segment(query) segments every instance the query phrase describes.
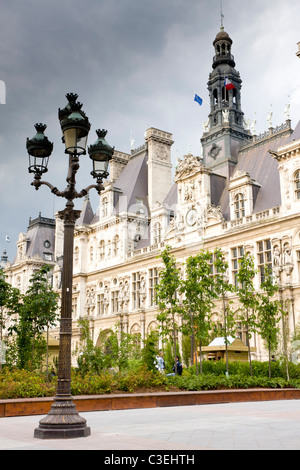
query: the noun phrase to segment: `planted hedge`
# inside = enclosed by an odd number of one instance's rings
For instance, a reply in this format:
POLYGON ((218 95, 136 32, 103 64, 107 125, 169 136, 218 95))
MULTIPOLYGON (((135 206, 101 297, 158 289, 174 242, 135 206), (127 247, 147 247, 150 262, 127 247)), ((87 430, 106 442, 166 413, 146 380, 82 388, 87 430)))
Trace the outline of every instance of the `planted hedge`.
MULTIPOLYGON (((137 370, 113 374, 107 371, 96 374, 89 373, 82 375, 74 370, 72 373, 71 392, 73 396, 111 393, 147 391, 168 390, 169 384, 168 378, 158 372, 146 370, 146 367, 142 367, 137 370)), ((23 370, 16 370, 10 371, 6 368, 0 375, 0 399, 43 397, 55 396, 56 390, 56 376, 48 383, 44 375, 40 375, 23 370)))
POLYGON ((279 377, 269 379, 268 377, 255 377, 236 375, 231 375, 227 378, 226 376, 222 376, 206 375, 208 374, 200 376, 178 376, 173 378, 173 384, 180 389, 188 391, 209 390, 232 389, 266 388, 300 388, 300 380, 294 379, 289 380, 279 377))
MULTIPOLYGON (((184 369, 182 376, 170 377, 155 371, 149 371, 146 366, 142 366, 137 369, 116 373, 105 371, 97 374, 93 373, 80 374, 76 369, 72 373, 71 392, 73 396, 80 395, 91 395, 115 393, 131 393, 176 390, 194 391, 203 390, 238 389, 261 388, 300 388, 300 365, 289 364, 290 381, 286 379, 284 365, 277 362, 272 364, 272 379, 268 378, 268 363, 263 363, 256 361, 252 361, 253 377, 250 376, 249 363, 233 362, 229 364, 229 378, 225 375, 226 367, 223 361, 215 363, 203 362, 203 375, 197 375, 195 368, 184 369)), ((34 373, 23 370, 11 370, 4 368, 0 375, 0 399, 25 398, 54 396, 56 392, 56 376, 48 383, 44 375, 34 373)))

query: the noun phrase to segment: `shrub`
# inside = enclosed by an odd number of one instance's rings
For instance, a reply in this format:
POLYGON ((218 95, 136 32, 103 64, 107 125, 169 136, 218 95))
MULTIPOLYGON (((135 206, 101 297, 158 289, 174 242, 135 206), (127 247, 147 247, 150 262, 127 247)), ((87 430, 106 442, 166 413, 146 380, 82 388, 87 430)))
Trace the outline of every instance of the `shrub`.
POLYGON ((269 379, 268 377, 239 375, 231 375, 228 377, 220 375, 218 376, 210 374, 204 374, 200 376, 193 375, 184 377, 177 376, 169 379, 171 383, 180 389, 193 391, 200 390, 236 389, 261 388, 284 388, 289 387, 300 388, 300 380, 294 379, 289 381, 285 378, 279 377, 269 379))
POLYGON ((121 391, 130 392, 138 391, 140 389, 148 388, 154 389, 167 387, 168 383, 167 379, 164 375, 159 372, 155 370, 148 370, 146 366, 141 366, 138 370, 134 371, 129 371, 129 373, 119 373, 116 377, 116 388, 121 391))
MULTIPOLYGON (((116 373, 112 371, 103 371, 99 373, 89 372, 84 374, 76 370, 72 370, 71 392, 73 396, 80 395, 105 394, 110 393, 167 390, 171 387, 178 390, 196 390, 244 389, 260 387, 267 388, 283 388, 287 387, 300 388, 300 365, 292 365, 290 369, 290 381, 286 379, 284 366, 278 362, 272 364, 278 376, 268 379, 268 363, 252 363, 254 375, 250 377, 249 364, 245 363, 230 363, 230 374, 228 379, 225 374, 226 370, 225 364, 221 362, 215 363, 203 363, 205 372, 201 375, 196 375, 195 368, 184 369, 182 376, 168 377, 158 371, 148 370, 146 365, 138 365, 133 369, 116 373)), ((45 375, 21 370, 4 368, 0 375, 0 399, 40 397, 54 396, 56 391, 56 377, 50 382, 46 381, 45 375)))
MULTIPOLYGON (((202 366, 203 370, 203 374, 212 374, 215 376, 225 375, 226 371, 226 362, 221 360, 216 362, 210 361, 203 361, 202 366)), ((250 376, 250 367, 248 362, 234 361, 229 362, 229 376, 233 375, 250 376)), ((268 362, 253 361, 252 362, 252 369, 253 377, 268 377, 269 375, 268 362)), ((272 377, 279 377, 286 378, 286 369, 285 364, 279 361, 271 362, 271 373, 272 377)), ((300 379, 300 364, 289 363, 289 372, 290 378, 300 379)), ((188 369, 189 373, 196 375, 196 367, 194 366, 188 369)))
POLYGON ((84 375, 80 373, 72 372, 71 391, 71 395, 86 395, 99 394, 110 393, 113 383, 113 379, 112 375, 108 372, 102 372, 98 374, 92 373, 90 372, 84 375))
POLYGON ((49 383, 45 382, 45 378, 43 375, 39 375, 23 370, 18 370, 8 371, 8 369, 4 369, 0 376, 0 399, 19 398, 44 397, 55 395, 56 386, 56 382, 55 380, 49 383))

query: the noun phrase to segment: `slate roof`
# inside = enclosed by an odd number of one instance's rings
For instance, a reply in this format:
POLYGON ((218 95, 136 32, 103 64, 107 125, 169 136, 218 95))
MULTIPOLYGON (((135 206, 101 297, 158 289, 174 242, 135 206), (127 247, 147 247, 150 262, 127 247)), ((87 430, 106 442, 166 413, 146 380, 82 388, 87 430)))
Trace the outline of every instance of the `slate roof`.
MULTIPOLYGON (((280 181, 277 161, 270 155, 269 150, 276 150, 280 147, 287 144, 297 138, 300 133, 300 126, 299 123, 293 134, 284 134, 278 133, 278 137, 270 136, 270 139, 265 139, 260 142, 256 142, 240 150, 238 160, 235 171, 248 172, 251 178, 261 185, 261 186, 254 204, 253 212, 255 213, 281 205, 280 181)), ((220 205, 223 215, 226 220, 230 220, 229 197, 229 193, 228 189, 229 181, 227 181, 219 201, 215 200, 215 205, 220 205)))
POLYGON ((116 203, 115 209, 120 212, 129 210, 137 204, 136 199, 142 199, 149 215, 148 196, 148 168, 147 164, 148 156, 146 150, 132 157, 114 184, 115 188, 121 189, 122 195, 116 203))
MULTIPOLYGON (((28 240, 27 244, 26 257, 32 258, 38 256, 46 261, 54 261, 55 239, 55 221, 56 220, 42 217, 39 213, 39 217, 33 220, 30 220, 26 235, 28 240), (49 242, 50 246, 45 246, 45 242, 49 242)), ((13 264, 16 260, 16 257, 13 262, 13 264)))
POLYGON ((95 216, 89 199, 89 196, 87 195, 84 200, 83 205, 81 210, 81 214, 79 218, 76 222, 76 225, 87 225, 91 224, 95 216))
POLYGON ((174 214, 176 214, 176 208, 178 201, 178 196, 177 183, 174 183, 171 188, 164 201, 164 203, 169 209, 174 211, 174 214))
MULTIPOLYGON (((270 136, 270 138, 266 138, 261 141, 257 141, 240 150, 235 171, 248 172, 251 178, 261 185, 261 187, 256 198, 253 212, 255 213, 281 205, 279 170, 277 162, 268 151, 271 150, 276 150, 280 147, 286 145, 294 140, 300 139, 300 120, 294 131, 290 133, 279 132, 270 136)), ((228 189, 229 181, 224 177, 212 173, 210 177, 211 183, 211 203, 216 206, 220 206, 223 215, 226 220, 230 220, 229 197, 229 193, 228 189)), ((176 206, 178 199, 178 191, 177 184, 174 183, 164 201, 165 205, 176 212, 176 206)))

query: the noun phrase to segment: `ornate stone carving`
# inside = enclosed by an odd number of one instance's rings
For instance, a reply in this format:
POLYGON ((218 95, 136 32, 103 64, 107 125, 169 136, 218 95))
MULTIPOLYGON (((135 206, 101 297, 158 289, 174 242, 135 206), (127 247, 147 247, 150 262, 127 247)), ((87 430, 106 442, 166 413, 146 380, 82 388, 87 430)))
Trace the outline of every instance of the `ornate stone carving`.
POLYGON ((206 210, 206 217, 207 219, 211 217, 212 218, 214 218, 220 222, 224 222, 224 219, 221 208, 220 206, 215 206, 208 204, 206 210))
POLYGON ((203 170, 204 168, 201 158, 199 156, 195 156, 190 153, 183 157, 183 160, 179 159, 178 158, 175 174, 175 182, 176 182, 184 177, 188 177, 193 175, 203 170))

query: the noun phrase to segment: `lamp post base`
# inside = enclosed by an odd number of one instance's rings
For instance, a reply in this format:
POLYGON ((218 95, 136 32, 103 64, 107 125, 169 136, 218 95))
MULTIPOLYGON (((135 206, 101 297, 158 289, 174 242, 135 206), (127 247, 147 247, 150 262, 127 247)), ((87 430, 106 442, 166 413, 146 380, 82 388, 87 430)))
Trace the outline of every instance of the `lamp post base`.
POLYGON ((76 410, 75 405, 71 399, 66 400, 64 399, 61 400, 56 398, 56 400, 47 416, 39 422, 39 427, 34 430, 34 438, 43 439, 64 439, 73 438, 88 437, 91 433, 91 429, 86 424, 86 420, 80 416, 76 410))

